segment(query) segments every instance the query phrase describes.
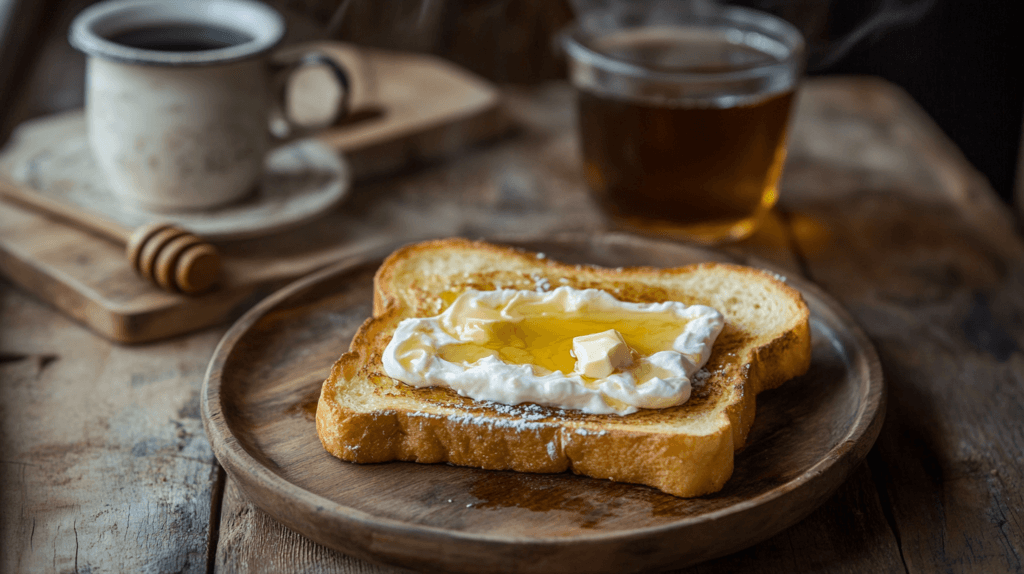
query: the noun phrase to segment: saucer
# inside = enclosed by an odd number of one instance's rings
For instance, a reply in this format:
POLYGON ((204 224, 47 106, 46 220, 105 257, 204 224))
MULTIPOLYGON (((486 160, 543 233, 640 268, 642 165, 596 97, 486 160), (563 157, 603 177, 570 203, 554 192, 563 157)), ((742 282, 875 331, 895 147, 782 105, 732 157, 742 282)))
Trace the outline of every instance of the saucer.
POLYGON ((34 189, 37 193, 62 202, 72 204, 117 222, 130 229, 158 220, 177 224, 210 241, 221 241, 256 237, 294 227, 324 213, 337 205, 350 192, 351 172, 347 163, 337 152, 315 140, 300 140, 274 149, 267 156, 262 177, 253 193, 241 200, 225 206, 195 212, 156 212, 131 203, 111 192, 91 154, 83 120, 81 128, 22 159, 11 175, 34 189))

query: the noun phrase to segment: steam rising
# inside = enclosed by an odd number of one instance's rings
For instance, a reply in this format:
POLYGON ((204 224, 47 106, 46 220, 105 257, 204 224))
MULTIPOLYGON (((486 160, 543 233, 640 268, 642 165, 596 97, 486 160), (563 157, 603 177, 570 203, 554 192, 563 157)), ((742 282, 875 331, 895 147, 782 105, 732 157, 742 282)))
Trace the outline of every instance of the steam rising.
MULTIPOLYGON (((381 14, 389 14, 392 18, 399 19, 407 12, 410 6, 414 8, 416 13, 415 22, 411 22, 411 29, 423 28, 431 13, 436 13, 444 6, 437 0, 413 0, 403 2, 399 0, 388 0, 388 3, 379 3, 387 8, 381 14)), ((327 37, 336 37, 340 31, 354 0, 341 0, 331 15, 326 26, 327 37)), ((371 2, 364 2, 368 6, 371 2)))
MULTIPOLYGON (((739 0, 741 4, 772 13, 789 21, 800 29, 807 41, 809 62, 808 68, 819 69, 834 64, 858 44, 866 39, 876 40, 892 30, 919 22, 935 5, 937 0, 878 0, 872 10, 849 31, 841 34, 835 30, 830 11, 834 0, 739 0)), ((674 14, 682 12, 697 14, 707 11, 718 2, 714 0, 569 0, 576 16, 595 10, 614 10, 619 6, 645 4, 651 7, 647 19, 650 22, 671 22, 674 14)))
POLYGON ((881 0, 876 10, 867 17, 864 22, 848 33, 836 39, 832 39, 820 53, 811 52, 815 56, 814 67, 826 67, 836 62, 863 39, 872 36, 876 39, 888 32, 897 28, 913 24, 919 21, 934 7, 936 0, 912 0, 905 2, 898 0, 881 0))

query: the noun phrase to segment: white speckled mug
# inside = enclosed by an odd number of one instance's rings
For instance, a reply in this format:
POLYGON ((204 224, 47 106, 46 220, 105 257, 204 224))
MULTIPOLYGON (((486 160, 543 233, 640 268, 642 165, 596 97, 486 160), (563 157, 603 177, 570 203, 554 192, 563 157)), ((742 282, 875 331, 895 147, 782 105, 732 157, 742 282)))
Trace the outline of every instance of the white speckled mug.
POLYGON ((250 0, 116 0, 99 3, 77 15, 68 37, 73 46, 87 54, 86 110, 90 147, 112 190, 126 200, 155 211, 185 211, 211 208, 238 200, 253 190, 262 172, 264 157, 274 143, 269 126, 284 119, 284 86, 288 76, 299 67, 312 64, 329 66, 342 88, 337 114, 347 113, 348 78, 341 66, 315 51, 282 63, 270 57, 285 33, 283 16, 266 5, 250 0))

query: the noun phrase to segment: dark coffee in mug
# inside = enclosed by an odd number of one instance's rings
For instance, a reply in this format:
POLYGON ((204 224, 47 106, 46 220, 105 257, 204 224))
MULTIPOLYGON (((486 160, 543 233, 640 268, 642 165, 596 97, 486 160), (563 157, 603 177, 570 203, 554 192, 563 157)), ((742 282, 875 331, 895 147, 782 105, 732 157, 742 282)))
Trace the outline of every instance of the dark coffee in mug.
POLYGON ((252 41, 252 37, 235 30, 207 25, 177 24, 141 27, 117 32, 106 37, 112 42, 137 49, 171 52, 191 52, 221 49, 238 45, 252 41))
MULTIPOLYGON (((86 115, 91 153, 111 192, 121 200, 150 212, 194 212, 228 205, 253 193, 262 181, 268 152, 278 144, 269 130, 272 119, 279 119, 296 133, 302 128, 278 112, 285 104, 281 88, 295 71, 312 63, 331 67, 343 93, 348 84, 345 70, 326 55, 314 50, 273 54, 285 35, 285 19, 276 9, 254 0, 111 0, 94 3, 76 16, 69 30, 69 43, 86 54, 86 115)), ((347 99, 341 98, 336 112, 343 116, 347 99)))

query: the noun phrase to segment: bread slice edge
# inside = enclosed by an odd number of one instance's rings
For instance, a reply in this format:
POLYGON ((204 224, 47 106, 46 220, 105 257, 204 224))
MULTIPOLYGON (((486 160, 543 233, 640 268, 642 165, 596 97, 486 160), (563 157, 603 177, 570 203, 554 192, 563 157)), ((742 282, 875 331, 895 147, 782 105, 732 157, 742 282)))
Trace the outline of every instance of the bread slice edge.
POLYGON ((336 362, 322 389, 316 417, 318 434, 326 450, 342 460, 360 463, 375 463, 396 460, 532 472, 572 472, 598 478, 649 485, 676 496, 693 497, 719 491, 732 474, 735 450, 744 444, 754 420, 757 395, 807 371, 810 363, 809 312, 798 291, 765 272, 745 267, 716 263, 670 269, 636 268, 613 270, 590 266, 571 266, 540 258, 535 254, 485 243, 456 239, 447 239, 406 246, 387 258, 375 277, 373 315, 359 329, 348 351, 336 362), (402 304, 401 294, 392 289, 408 260, 441 251, 467 254, 478 250, 514 263, 513 267, 535 271, 583 274, 621 282, 646 274, 668 275, 718 267, 772 283, 773 287, 799 303, 799 314, 788 328, 735 360, 730 399, 713 413, 713 430, 699 435, 662 432, 645 427, 631 428, 627 417, 576 420, 547 417, 539 420, 522 420, 483 408, 396 401, 363 409, 337 399, 347 383, 355 380, 372 356, 371 340, 381 335, 378 330, 402 304))

